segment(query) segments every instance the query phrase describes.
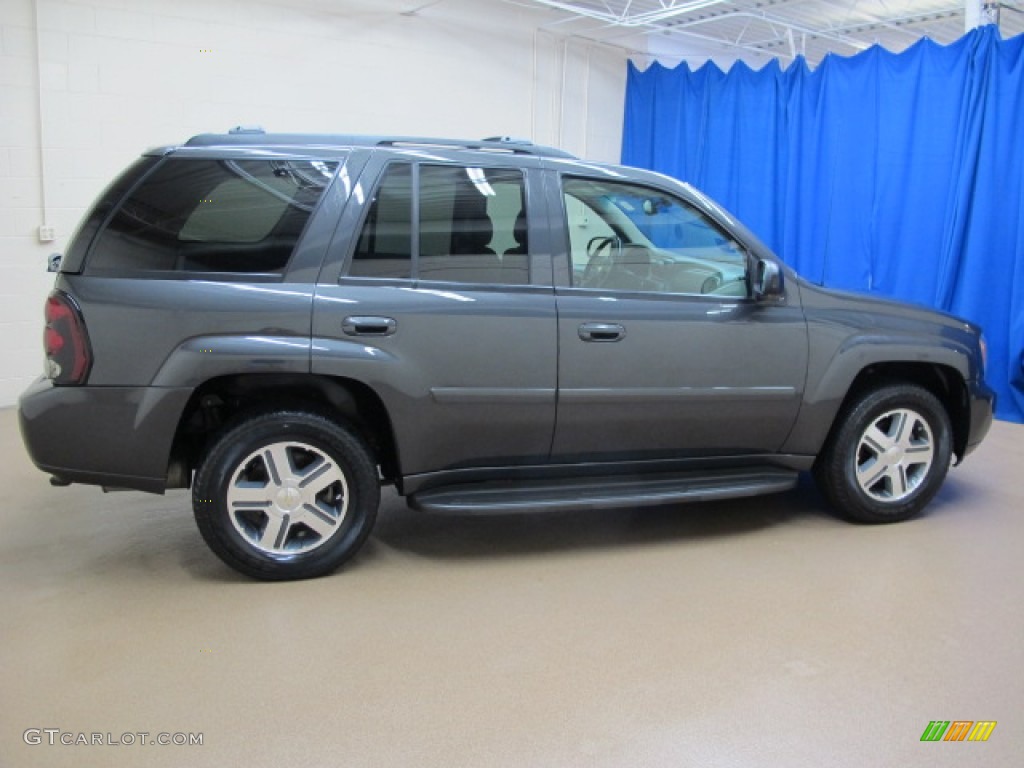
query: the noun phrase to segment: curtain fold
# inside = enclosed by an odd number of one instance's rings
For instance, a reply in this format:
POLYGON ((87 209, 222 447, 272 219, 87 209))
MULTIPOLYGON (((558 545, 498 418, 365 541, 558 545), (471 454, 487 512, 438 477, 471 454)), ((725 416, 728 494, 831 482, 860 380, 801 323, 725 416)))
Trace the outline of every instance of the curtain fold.
POLYGON ((997 416, 1024 423, 1024 164, 1024 35, 1003 41, 994 26, 974 30, 949 47, 924 39, 898 55, 875 47, 848 59, 830 55, 812 72, 801 58, 783 71, 776 60, 757 72, 738 61, 726 74, 709 62, 693 72, 684 65, 671 70, 655 63, 643 73, 631 63, 628 70, 622 161, 691 182, 735 213, 805 278, 828 286, 883 295, 946 310, 983 325, 989 345, 988 381, 998 393, 997 416))

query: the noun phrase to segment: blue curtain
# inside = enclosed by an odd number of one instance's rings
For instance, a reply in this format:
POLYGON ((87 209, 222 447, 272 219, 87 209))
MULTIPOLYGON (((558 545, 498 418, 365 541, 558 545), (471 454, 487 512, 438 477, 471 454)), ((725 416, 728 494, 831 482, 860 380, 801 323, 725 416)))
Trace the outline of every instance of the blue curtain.
POLYGON ((924 39, 899 55, 875 47, 848 59, 830 55, 812 72, 801 59, 783 71, 776 60, 757 72, 739 61, 726 74, 709 62, 694 72, 684 65, 670 70, 656 63, 644 72, 629 64, 622 163, 656 170, 690 182, 728 207, 803 276, 823 285, 884 295, 945 310, 981 324, 989 344, 988 380, 998 394, 998 416, 1024 422, 1024 35, 1002 41, 995 27, 984 27, 945 47, 924 39))

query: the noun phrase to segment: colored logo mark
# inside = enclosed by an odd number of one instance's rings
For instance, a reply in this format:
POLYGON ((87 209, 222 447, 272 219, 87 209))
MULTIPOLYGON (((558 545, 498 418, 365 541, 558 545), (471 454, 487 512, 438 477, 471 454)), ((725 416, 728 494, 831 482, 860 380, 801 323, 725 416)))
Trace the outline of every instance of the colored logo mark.
POLYGON ((930 721, 921 737, 920 741, 987 741, 998 721, 930 721))

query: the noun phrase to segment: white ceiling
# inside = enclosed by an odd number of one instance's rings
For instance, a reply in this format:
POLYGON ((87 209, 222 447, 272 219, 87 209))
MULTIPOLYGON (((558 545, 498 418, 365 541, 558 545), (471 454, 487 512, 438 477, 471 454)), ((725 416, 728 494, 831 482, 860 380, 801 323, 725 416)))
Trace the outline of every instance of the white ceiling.
MULTIPOLYGON (((847 57, 876 43, 893 52, 901 51, 924 36, 944 45, 955 41, 965 33, 965 0, 512 0, 518 4, 546 7, 552 18, 545 28, 642 51, 662 60, 743 59, 755 65, 777 57, 787 62, 802 54, 813 67, 829 52, 847 57)), ((1004 38, 1024 33, 1024 0, 1004 0, 998 3, 1001 32, 1004 38)))

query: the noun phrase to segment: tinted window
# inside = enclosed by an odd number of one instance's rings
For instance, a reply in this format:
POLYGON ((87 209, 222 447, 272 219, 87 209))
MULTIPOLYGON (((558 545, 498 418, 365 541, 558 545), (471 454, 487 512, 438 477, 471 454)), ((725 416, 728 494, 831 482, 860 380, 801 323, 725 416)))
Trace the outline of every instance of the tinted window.
POLYGON ((731 236, 700 211, 685 201, 651 188, 601 180, 565 179, 563 187, 573 271, 573 284, 579 287, 600 289, 702 294, 743 297, 747 295, 747 254, 731 236))
POLYGON ((223 160, 170 158, 163 163, 124 201, 96 241, 89 262, 89 270, 145 270, 262 273, 282 272, 311 214, 338 166, 336 162, 288 160, 223 160))
POLYGON ((350 276, 388 278, 412 278, 412 166, 406 162, 389 165, 375 193, 362 228, 349 272, 350 276))
POLYGON ((525 283, 528 279, 523 177, 521 172, 473 167, 423 166, 420 172, 420 253, 418 275, 419 279, 485 283, 525 283))
POLYGON ((472 167, 423 165, 418 168, 419 220, 414 224, 412 212, 413 166, 399 162, 389 166, 376 190, 360 233, 349 272, 349 276, 394 278, 499 284, 522 284, 529 281, 524 177, 519 171, 472 167), (417 226, 419 249, 414 255, 412 232, 417 226))
POLYGON ((80 271, 88 249, 103 223, 107 219, 126 192, 160 160, 155 157, 143 156, 111 183, 100 196, 87 216, 83 219, 71 240, 66 254, 62 262, 62 270, 72 272, 80 271))

